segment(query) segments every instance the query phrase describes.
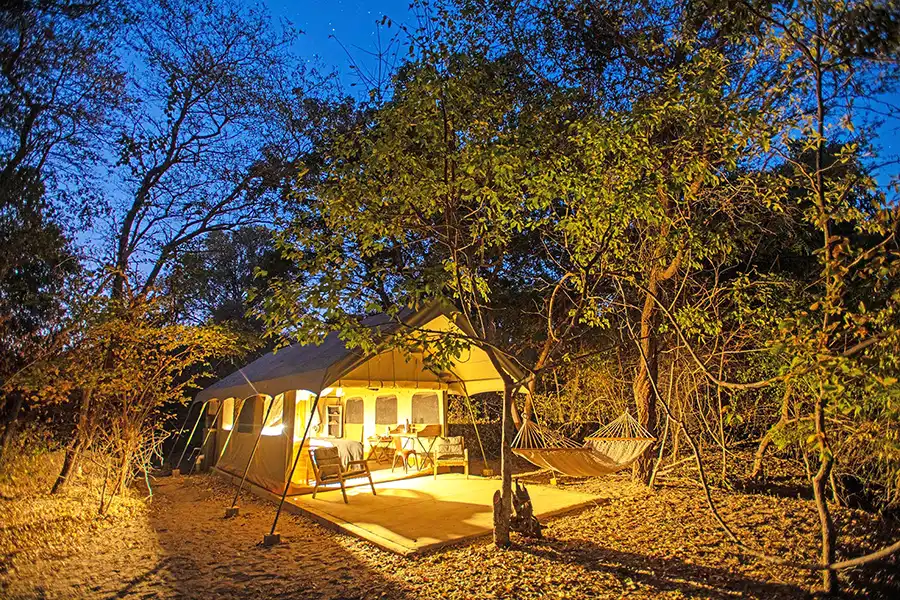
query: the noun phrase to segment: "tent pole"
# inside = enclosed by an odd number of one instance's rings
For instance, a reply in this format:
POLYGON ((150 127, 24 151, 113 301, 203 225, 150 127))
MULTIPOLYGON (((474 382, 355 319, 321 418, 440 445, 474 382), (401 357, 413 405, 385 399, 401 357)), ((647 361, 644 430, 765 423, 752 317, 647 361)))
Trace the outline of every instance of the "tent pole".
POLYGON ((295 470, 303 451, 303 447, 307 439, 312 420, 312 416, 316 411, 321 392, 320 390, 315 399, 312 405, 300 446, 294 459, 284 487, 276 513, 268 538, 274 539, 277 523, 281 513, 295 470))
POLYGON ((204 414, 205 410, 208 405, 208 400, 202 404, 197 419, 186 442, 177 464, 177 467, 179 470, 190 443, 195 433, 200 421, 204 414))
POLYGON ((268 420, 271 411, 275 403, 275 398, 272 397, 268 408, 265 414, 263 421, 257 434, 255 442, 247 461, 240 484, 237 490, 231 505, 230 510, 233 511, 237 503, 251 463, 259 444, 263 430, 268 420))
MULTIPOLYGON (((217 410, 214 416, 214 423, 218 423, 220 413, 224 405, 224 401, 219 401, 217 410)), ((208 442, 212 429, 207 429, 203 441, 201 445, 201 450, 205 447, 208 442)), ((189 472, 189 476, 192 474, 197 463, 193 463, 189 472)), ((218 430, 217 426, 215 430, 218 430)))
POLYGON ((175 437, 173 441, 173 445, 171 450, 165 461, 171 464, 171 460, 174 454, 176 446, 177 440, 180 437, 184 430, 184 428, 190 416, 190 407, 181 425, 181 426, 177 432, 175 437))
POLYGON ((489 470, 485 452, 476 421, 473 408, 472 409, 471 399, 467 392, 465 382, 461 380, 462 388, 473 425, 480 448, 484 463, 484 470, 489 470))

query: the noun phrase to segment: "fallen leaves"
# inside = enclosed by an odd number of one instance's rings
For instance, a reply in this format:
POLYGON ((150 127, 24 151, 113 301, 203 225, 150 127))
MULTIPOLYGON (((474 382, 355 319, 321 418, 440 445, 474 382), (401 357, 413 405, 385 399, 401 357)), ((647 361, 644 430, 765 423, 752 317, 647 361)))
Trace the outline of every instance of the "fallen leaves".
MULTIPOLYGON (((283 514, 279 527, 284 543, 269 549, 258 545, 275 512, 272 504, 246 494, 238 518, 224 522, 221 509, 229 503, 234 488, 213 476, 157 480, 153 504, 148 507, 138 500, 124 502, 114 517, 102 521, 88 516, 79 503, 39 495, 0 503, 0 544, 6 569, 0 575, 0 594, 5 598, 102 598, 122 592, 160 597, 231 598, 560 598, 794 598, 805 597, 816 576, 743 557, 722 538, 695 486, 676 482, 651 492, 622 476, 566 482, 564 487, 601 494, 607 502, 546 522, 545 539, 536 541, 515 537, 511 549, 499 550, 486 540, 422 556, 401 557, 291 514, 283 514), (46 514, 58 515, 58 520, 44 520, 46 514)), ((817 524, 813 506, 805 500, 715 490, 715 498, 725 516, 743 538, 773 554, 803 558, 815 557, 817 524)), ((871 514, 840 509, 835 512, 849 550, 870 548, 889 533, 871 514)), ((896 589, 896 571, 884 567, 854 574, 848 585, 858 597, 889 597, 896 589)), ((529 485, 541 485, 542 475, 529 485)))

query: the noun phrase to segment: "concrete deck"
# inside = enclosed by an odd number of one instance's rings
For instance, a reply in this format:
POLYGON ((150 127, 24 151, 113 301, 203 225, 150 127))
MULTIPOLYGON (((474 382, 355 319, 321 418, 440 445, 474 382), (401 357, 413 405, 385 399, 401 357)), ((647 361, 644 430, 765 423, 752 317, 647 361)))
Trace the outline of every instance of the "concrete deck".
MULTIPOLYGON (((385 549, 402 554, 425 552, 447 545, 459 543, 490 534, 493 526, 492 503, 493 494, 500 486, 500 480, 472 477, 467 480, 463 474, 440 474, 436 480, 429 476, 377 484, 375 497, 368 485, 347 488, 349 503, 345 504, 339 489, 318 493, 315 499, 310 495, 288 497, 291 511, 307 514, 323 524, 365 539, 385 549)), ((600 496, 565 490, 547 486, 532 485, 528 487, 537 517, 544 518, 593 504, 600 496)))

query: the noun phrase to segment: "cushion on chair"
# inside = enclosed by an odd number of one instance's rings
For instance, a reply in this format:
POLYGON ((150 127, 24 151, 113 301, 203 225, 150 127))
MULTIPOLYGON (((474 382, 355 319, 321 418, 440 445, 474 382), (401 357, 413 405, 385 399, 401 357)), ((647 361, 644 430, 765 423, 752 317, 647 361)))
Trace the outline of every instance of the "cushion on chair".
POLYGON ((341 461, 338 448, 332 447, 317 447, 309 449, 313 461, 320 470, 330 470, 335 466, 339 471, 341 467, 341 461))
POLYGON ((460 460, 464 458, 464 438, 461 436, 456 436, 452 437, 442 437, 437 440, 435 446, 435 455, 438 460, 460 460))

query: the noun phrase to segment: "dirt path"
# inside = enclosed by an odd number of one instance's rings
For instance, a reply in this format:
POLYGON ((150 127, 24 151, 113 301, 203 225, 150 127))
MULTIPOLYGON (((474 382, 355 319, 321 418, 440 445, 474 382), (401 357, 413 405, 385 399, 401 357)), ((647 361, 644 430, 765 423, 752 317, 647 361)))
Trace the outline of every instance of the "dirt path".
MULTIPOLYGON (((275 508, 248 495, 242 499, 241 515, 224 521, 223 510, 230 502, 229 488, 208 476, 188 479, 159 479, 149 511, 136 511, 131 518, 120 517, 113 523, 100 522, 82 532, 74 528, 62 530, 59 545, 15 550, 0 578, 0 596, 11 598, 378 598, 405 597, 401 586, 366 568, 359 558, 381 553, 361 542, 344 538, 287 513, 278 525, 287 542, 272 549, 258 545, 271 523, 275 508)), ((32 527, 23 527, 17 532, 23 543, 32 527)))
MULTIPOLYGON (((53 502, 49 499, 0 500, 0 597, 7 598, 340 598, 688 598, 804 598, 815 580, 813 576, 755 562, 739 556, 721 538, 695 489, 672 487, 653 493, 631 488, 625 480, 595 480, 572 487, 601 488, 615 501, 549 522, 545 540, 499 551, 486 541, 417 558, 403 558, 323 528, 301 517, 285 513, 278 527, 285 543, 269 549, 259 544, 274 515, 274 505, 245 494, 239 517, 225 521, 222 516, 235 489, 210 476, 159 479, 149 508, 137 500, 115 519, 82 521, 69 514, 50 519, 34 519, 35 502, 53 502)), ((800 556, 814 553, 816 539, 808 533, 815 517, 808 502, 749 495, 729 495, 722 499, 724 512, 741 522, 740 531, 769 552, 800 556)), ((859 597, 893 597, 878 581, 891 583, 896 563, 859 575, 869 586, 850 585, 859 597)), ((857 513, 843 515, 845 530, 861 532, 847 539, 863 548, 874 541, 871 524, 863 523, 857 513)))

